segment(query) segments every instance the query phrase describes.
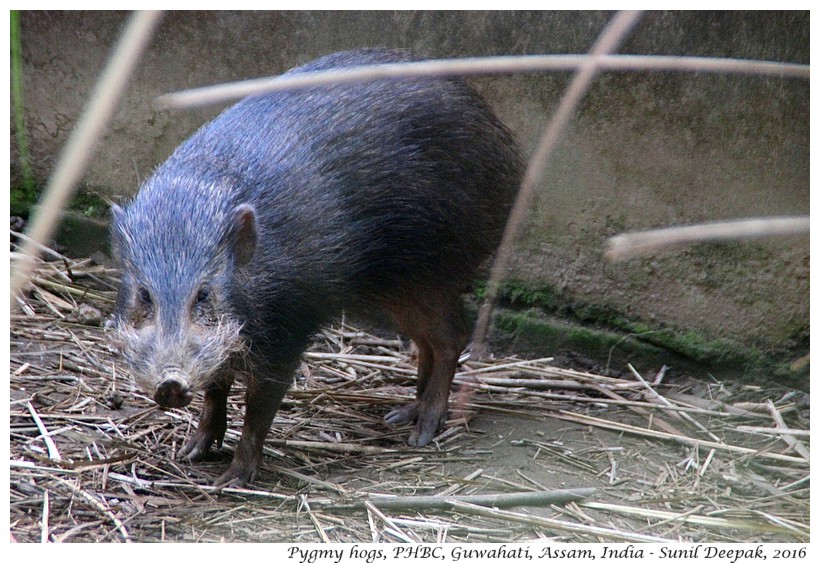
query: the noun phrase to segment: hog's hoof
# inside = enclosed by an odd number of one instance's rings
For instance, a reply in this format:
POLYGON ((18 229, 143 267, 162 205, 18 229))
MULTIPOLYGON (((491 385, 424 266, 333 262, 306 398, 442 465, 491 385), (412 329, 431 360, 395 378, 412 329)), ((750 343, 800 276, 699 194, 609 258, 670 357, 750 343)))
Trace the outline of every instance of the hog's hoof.
POLYGON ((253 482, 257 475, 257 467, 249 467, 233 462, 227 471, 215 481, 214 486, 219 488, 232 487, 242 487, 253 482))
POLYGON ((447 414, 446 409, 420 409, 417 401, 413 403, 399 407, 389 412, 383 419, 390 425, 399 425, 417 422, 408 439, 408 445, 422 447, 429 444, 444 426, 447 414))
POLYGON ((192 462, 205 460, 209 452, 212 445, 216 438, 208 433, 197 431, 178 452, 178 457, 186 459, 192 462))
POLYGON ((428 445, 435 437, 444 426, 446 418, 446 412, 441 416, 436 415, 427 417, 423 415, 419 416, 417 422, 408 439, 408 443, 412 446, 422 447, 428 445))
POLYGON ((418 407, 416 402, 414 402, 391 410, 384 418, 385 422, 391 425, 399 425, 408 424, 416 421, 418 416, 418 407))

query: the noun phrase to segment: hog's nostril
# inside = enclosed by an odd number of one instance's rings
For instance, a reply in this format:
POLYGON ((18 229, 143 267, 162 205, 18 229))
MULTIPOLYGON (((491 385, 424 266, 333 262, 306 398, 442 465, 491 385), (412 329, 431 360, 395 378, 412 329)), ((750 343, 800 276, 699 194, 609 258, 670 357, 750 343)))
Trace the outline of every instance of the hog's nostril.
POLYGON ((188 386, 178 379, 167 379, 158 386, 153 398, 160 407, 169 408, 183 407, 190 403, 193 397, 193 392, 188 386))

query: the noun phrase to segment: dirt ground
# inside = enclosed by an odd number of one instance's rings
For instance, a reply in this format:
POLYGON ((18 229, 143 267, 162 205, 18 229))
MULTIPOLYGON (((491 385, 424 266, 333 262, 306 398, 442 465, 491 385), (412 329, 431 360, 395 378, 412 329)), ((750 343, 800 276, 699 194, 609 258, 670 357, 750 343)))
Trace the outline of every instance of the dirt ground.
POLYGON ((808 542, 809 535, 808 395, 789 389, 690 379, 656 381, 655 373, 619 379, 562 368, 549 359, 501 357, 460 366, 448 427, 430 447, 407 447, 408 428, 390 428, 381 418, 397 403, 413 399, 414 357, 404 341, 373 336, 352 326, 337 326, 319 335, 269 433, 260 477, 249 488, 216 490, 210 485, 226 469, 241 428, 243 401, 239 387, 230 398, 229 428, 224 447, 202 463, 175 460, 175 455, 196 424, 200 399, 185 409, 162 411, 130 386, 101 324, 114 296, 101 267, 81 262, 66 265, 43 264, 19 299, 20 310, 12 314, 10 357, 10 514, 12 538, 18 542, 224 542, 403 542, 407 541, 520 542, 543 540, 566 542, 808 542))

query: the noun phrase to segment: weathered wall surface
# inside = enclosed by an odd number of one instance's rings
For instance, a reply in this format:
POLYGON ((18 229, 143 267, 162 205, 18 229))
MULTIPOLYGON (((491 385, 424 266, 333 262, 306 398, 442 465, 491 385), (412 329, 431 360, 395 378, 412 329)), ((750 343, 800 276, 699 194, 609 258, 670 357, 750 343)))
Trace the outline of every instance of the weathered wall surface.
MULTIPOLYGON (((807 237, 749 243, 702 246, 618 265, 606 265, 601 259, 604 238, 624 231, 746 216, 807 214, 809 209, 809 82, 805 80, 680 73, 605 74, 596 81, 540 188, 510 277, 531 287, 544 289, 563 302, 607 310, 656 326, 695 331, 709 339, 728 337, 759 348, 796 354, 808 347, 809 253, 807 237)), ((336 12, 177 12, 167 14, 84 180, 84 188, 116 198, 134 193, 139 183, 185 137, 220 108, 178 112, 159 112, 150 105, 154 96, 178 89, 278 73, 331 51, 367 46, 404 47, 432 57, 482 55, 586 52, 611 13, 494 12, 490 13, 336 12)), ((45 178, 82 107, 126 17, 118 12, 24 12, 22 16, 27 123, 36 174, 45 178)), ((809 63, 809 13, 683 13, 647 13, 620 52, 749 58, 809 63)), ((473 81, 530 151, 569 81, 567 73, 477 78, 473 81)))

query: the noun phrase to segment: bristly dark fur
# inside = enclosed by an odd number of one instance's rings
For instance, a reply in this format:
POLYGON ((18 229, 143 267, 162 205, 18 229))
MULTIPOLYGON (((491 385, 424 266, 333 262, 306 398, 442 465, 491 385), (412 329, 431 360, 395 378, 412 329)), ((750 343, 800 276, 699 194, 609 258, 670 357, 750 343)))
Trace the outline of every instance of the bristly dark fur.
MULTIPOLYGON (((232 333, 238 330, 247 346, 249 361, 256 375, 287 386, 292 376, 284 371, 296 363, 313 332, 342 311, 384 306, 399 323, 435 348, 434 342, 444 339, 449 350, 462 340, 455 296, 470 282, 478 266, 495 248, 523 170, 521 153, 511 135, 472 88, 459 79, 387 80, 254 96, 231 107, 188 139, 150 178, 127 210, 115 208, 111 237, 124 271, 115 322, 126 335, 129 362, 149 388, 162 380, 166 365, 196 390, 218 388, 222 370, 201 362, 189 362, 181 356, 202 357, 201 345, 211 349, 222 339, 226 352, 204 355, 220 365, 239 346, 232 333), (181 373, 178 367, 189 366, 200 373, 181 373), (434 337, 431 331, 451 336, 434 337)), ((371 50, 335 53, 291 72, 303 72, 334 67, 414 60, 407 53, 371 50)))

